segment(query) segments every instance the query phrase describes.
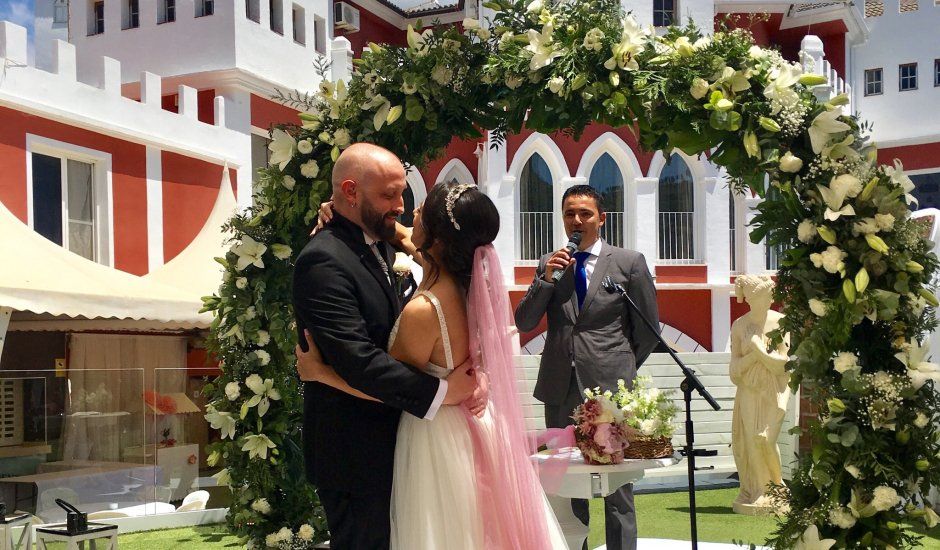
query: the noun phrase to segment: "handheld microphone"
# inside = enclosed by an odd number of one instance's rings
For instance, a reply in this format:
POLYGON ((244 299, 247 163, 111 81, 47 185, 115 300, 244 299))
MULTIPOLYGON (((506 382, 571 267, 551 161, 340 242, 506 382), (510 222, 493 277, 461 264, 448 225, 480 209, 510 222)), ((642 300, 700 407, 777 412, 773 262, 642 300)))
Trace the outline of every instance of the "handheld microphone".
MULTIPOLYGON (((569 242, 564 246, 570 255, 578 250, 582 237, 582 233, 579 231, 574 231, 569 238, 569 242)), ((556 283, 560 280, 566 270, 555 270, 552 275, 552 281, 556 283)))

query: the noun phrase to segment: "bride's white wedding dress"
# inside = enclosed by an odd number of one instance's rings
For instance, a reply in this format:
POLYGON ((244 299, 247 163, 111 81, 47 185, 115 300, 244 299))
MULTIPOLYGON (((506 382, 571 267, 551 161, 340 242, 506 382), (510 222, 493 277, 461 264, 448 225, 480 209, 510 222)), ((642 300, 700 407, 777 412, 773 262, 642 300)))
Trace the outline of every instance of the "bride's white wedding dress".
MULTIPOLYGON (((460 407, 443 405, 431 421, 404 413, 401 418, 397 437, 391 505, 391 550, 481 550, 485 548, 484 528, 475 478, 474 449, 467 417, 460 407)), ((455 368, 445 319, 439 300, 430 291, 419 291, 412 299, 422 295, 434 305, 439 320, 446 360, 446 367, 428 363, 424 370, 434 376, 444 379, 455 368)), ((544 495, 543 502, 552 550, 566 550, 567 546, 560 527, 544 495)), ((489 406, 482 417, 471 420, 480 423, 485 438, 493 445, 497 445, 491 411, 489 406)), ((389 349, 394 343, 398 330, 397 321, 390 336, 389 349)))

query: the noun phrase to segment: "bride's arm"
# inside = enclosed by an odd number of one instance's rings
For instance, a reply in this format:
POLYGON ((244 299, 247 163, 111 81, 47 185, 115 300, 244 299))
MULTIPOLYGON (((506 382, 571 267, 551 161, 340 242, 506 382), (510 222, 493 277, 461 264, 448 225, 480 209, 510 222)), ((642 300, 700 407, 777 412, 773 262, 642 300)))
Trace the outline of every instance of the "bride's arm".
POLYGON ((353 388, 338 375, 333 368, 325 363, 309 332, 305 330, 304 334, 308 345, 308 352, 304 353, 299 345, 295 347, 295 354, 297 358, 297 371, 302 381, 314 381, 330 386, 353 396, 361 399, 379 402, 379 400, 353 388))
POLYGON ((388 353, 397 360, 410 365, 414 365, 420 368, 429 362, 436 342, 441 339, 439 324, 434 307, 427 299, 419 297, 410 301, 402 311, 396 338, 388 353))
POLYGON ((427 269, 426 263, 422 255, 418 253, 417 246, 412 240, 412 235, 413 229, 396 222, 396 234, 391 243, 396 249, 408 255, 423 269, 427 269))

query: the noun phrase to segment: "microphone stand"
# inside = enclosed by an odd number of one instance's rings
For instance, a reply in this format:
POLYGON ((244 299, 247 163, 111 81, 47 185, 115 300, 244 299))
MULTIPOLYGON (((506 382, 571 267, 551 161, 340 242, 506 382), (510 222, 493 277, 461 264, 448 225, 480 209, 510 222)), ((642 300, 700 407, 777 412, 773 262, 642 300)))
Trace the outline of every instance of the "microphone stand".
POLYGON ((603 287, 607 292, 620 294, 626 301, 631 309, 643 322, 665 348, 672 358, 682 371, 685 377, 680 386, 683 393, 685 405, 685 421, 686 443, 683 453, 687 457, 688 475, 688 487, 690 510, 691 541, 693 550, 698 550, 696 505, 695 500, 695 456, 716 456, 718 451, 710 450, 697 450, 693 449, 694 441, 694 432, 691 414, 691 402, 693 389, 715 410, 720 410, 720 406, 707 390, 693 371, 686 366, 661 336, 659 329, 645 316, 625 290, 622 285, 613 281, 608 275, 603 282, 603 287))

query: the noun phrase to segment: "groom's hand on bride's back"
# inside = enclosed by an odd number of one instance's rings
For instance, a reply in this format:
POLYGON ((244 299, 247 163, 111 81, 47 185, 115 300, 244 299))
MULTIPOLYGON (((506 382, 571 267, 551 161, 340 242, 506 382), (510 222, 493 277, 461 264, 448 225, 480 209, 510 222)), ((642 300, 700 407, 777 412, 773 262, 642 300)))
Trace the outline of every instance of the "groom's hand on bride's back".
POLYGON ((477 387, 477 381, 476 372, 473 367, 472 363, 469 359, 456 368, 447 378, 447 390, 443 404, 446 405, 457 405, 462 403, 472 396, 477 387))

